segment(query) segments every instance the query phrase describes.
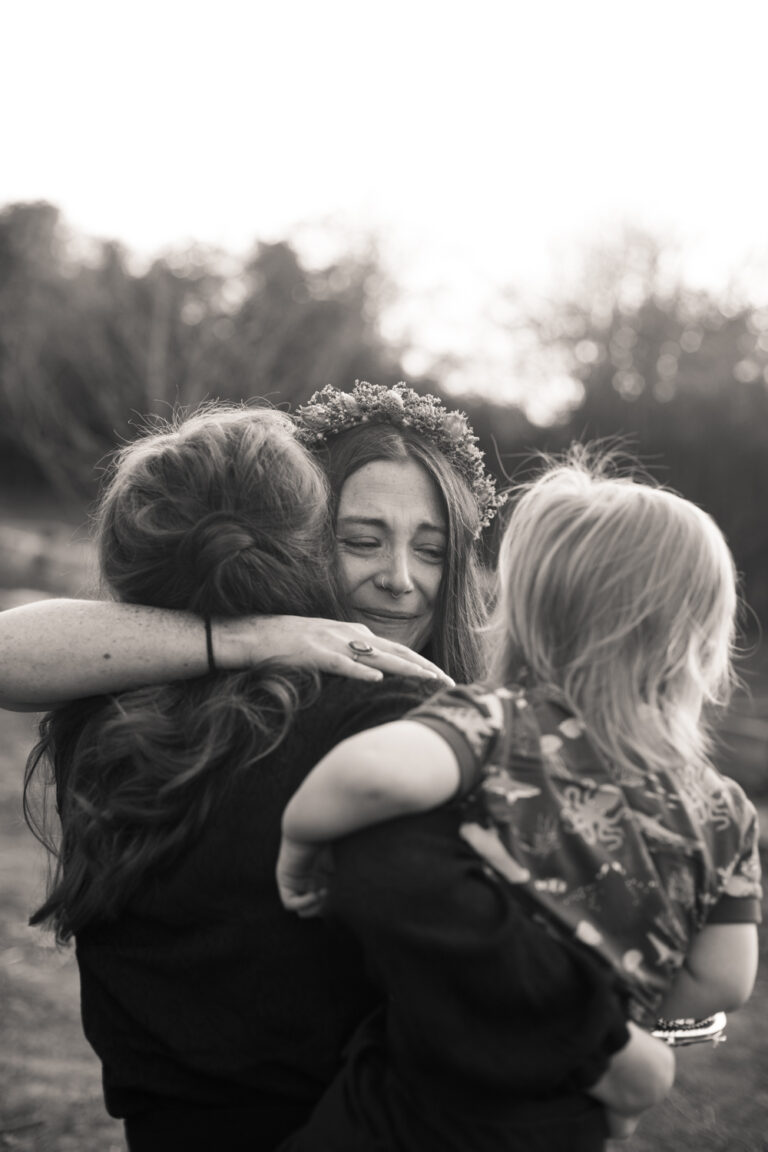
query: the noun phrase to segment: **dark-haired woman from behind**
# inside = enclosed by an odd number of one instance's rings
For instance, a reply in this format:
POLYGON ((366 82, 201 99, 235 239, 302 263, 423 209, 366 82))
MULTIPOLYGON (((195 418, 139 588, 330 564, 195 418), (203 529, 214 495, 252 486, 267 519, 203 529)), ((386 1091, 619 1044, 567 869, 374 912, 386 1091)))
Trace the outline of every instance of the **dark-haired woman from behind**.
MULTIPOLYGON (((27 773, 27 806, 33 803, 32 781, 50 767, 61 825, 57 870, 47 899, 32 921, 53 926, 60 941, 76 938, 85 1034, 101 1060, 107 1110, 124 1121, 133 1152, 272 1147, 304 1120, 335 1071, 344 1041, 375 999, 354 946, 321 924, 301 924, 282 910, 273 881, 283 806, 317 757, 351 732, 400 715, 435 688, 397 679, 367 684, 271 664, 243 672, 223 673, 76 701, 48 714, 27 773)), ((99 547, 102 578, 119 600, 233 618, 247 611, 336 617, 337 607, 327 573, 331 570, 327 488, 322 471, 298 442, 288 418, 260 409, 224 411, 214 409, 138 440, 119 455, 99 513, 99 547)))

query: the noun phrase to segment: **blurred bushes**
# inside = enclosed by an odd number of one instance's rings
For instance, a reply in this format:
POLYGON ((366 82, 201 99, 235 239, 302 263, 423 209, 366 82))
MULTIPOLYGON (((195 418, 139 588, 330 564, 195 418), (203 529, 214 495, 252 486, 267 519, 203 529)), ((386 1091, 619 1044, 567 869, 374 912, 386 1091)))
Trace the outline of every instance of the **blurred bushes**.
MULTIPOLYGON (((307 270, 290 243, 260 244, 243 260, 208 248, 166 255, 141 272, 132 269, 130 255, 116 243, 84 243, 68 233, 54 206, 41 203, 10 205, 0 212, 0 481, 7 493, 22 482, 92 497, 100 461, 120 440, 131 437, 141 416, 208 399, 261 399, 292 408, 324 384, 349 385, 358 377, 386 383, 402 379, 401 352, 382 338, 378 318, 393 292, 372 251, 350 255, 319 270, 307 270)), ((531 423, 521 408, 474 396, 449 398, 468 412, 493 469, 513 477, 534 449, 558 450, 574 439, 617 438, 657 477, 710 511, 725 531, 742 572, 748 599, 763 621, 768 614, 768 309, 690 289, 671 273, 667 251, 650 237, 629 233, 618 246, 588 254, 584 279, 575 291, 532 313, 522 304, 515 323, 528 334, 527 378, 541 360, 542 391, 553 368, 573 382, 573 404, 544 427, 531 423)), ((410 380, 418 389, 441 392, 434 380, 410 380)))
POLYGON ((665 251, 653 237, 629 232, 619 247, 590 253, 583 283, 573 299, 557 301, 529 320, 542 348, 559 350, 561 367, 579 387, 580 399, 555 425, 534 436, 532 442, 555 450, 575 439, 622 438, 624 448, 641 459, 647 473, 704 507, 724 530, 742 574, 747 600, 760 619, 768 622, 768 308, 748 303, 732 289, 716 299, 704 291, 692 292, 675 276, 665 251))
POLYGON ((378 334, 379 305, 388 288, 373 254, 351 257, 316 272, 305 270, 289 243, 261 244, 242 262, 207 249, 157 259, 144 273, 131 272, 128 255, 117 243, 94 244, 88 252, 77 254, 54 206, 41 203, 11 205, 0 212, 0 478, 6 485, 14 479, 35 480, 92 495, 95 463, 131 432, 131 419, 207 399, 265 399, 282 405, 302 402, 318 387, 367 373, 374 379, 395 381, 400 375, 397 355, 378 334))

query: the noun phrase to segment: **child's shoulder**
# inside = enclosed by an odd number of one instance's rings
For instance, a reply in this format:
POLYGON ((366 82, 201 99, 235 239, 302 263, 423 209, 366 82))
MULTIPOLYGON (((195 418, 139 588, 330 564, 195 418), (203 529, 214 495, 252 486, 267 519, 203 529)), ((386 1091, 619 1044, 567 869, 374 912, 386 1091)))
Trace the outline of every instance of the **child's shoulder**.
POLYGON ((507 694, 507 689, 496 689, 484 683, 474 683, 466 685, 458 685, 438 691, 426 702, 412 711, 414 716, 422 717, 427 715, 440 718, 460 728, 469 723, 473 728, 479 724, 490 731, 498 732, 502 728, 505 718, 505 707, 503 702, 507 694))
POLYGON ((702 768, 691 768, 682 772, 676 781, 678 801, 692 818, 708 848, 713 861, 724 868, 739 858, 750 859, 753 872, 759 873, 759 850, 757 809, 738 782, 709 765, 702 768))
POLYGON ((484 681, 440 690, 424 704, 412 711, 409 716, 432 724, 447 725, 461 732, 476 753, 488 754, 498 738, 503 736, 502 746, 507 754, 513 753, 538 760, 552 742, 569 743, 583 736, 583 726, 552 695, 515 683, 504 686, 492 685, 484 681))
POLYGON ((736 818, 751 820, 756 818, 756 808, 741 785, 734 779, 710 764, 699 770, 684 774, 683 781, 685 787, 706 794, 717 808, 731 812, 736 818))
POLYGON ((737 898, 751 897, 760 902, 762 895, 759 826, 757 809, 738 782, 711 766, 704 772, 708 801, 708 826, 711 853, 721 887, 720 894, 737 898))
POLYGON ((531 703, 526 691, 522 686, 514 685, 499 687, 482 681, 464 685, 458 685, 440 690, 413 712, 442 714, 446 719, 471 719, 475 722, 481 718, 498 731, 516 715, 529 708, 531 703))

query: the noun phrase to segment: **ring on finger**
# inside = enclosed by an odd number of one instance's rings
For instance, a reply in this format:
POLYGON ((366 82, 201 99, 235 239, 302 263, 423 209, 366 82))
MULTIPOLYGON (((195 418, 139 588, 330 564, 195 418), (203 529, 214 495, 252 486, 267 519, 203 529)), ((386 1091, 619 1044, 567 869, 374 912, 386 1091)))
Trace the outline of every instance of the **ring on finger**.
POLYGON ((353 651, 353 660, 358 661, 362 655, 370 655, 374 653, 374 648, 366 642, 357 640, 348 641, 348 647, 353 651))

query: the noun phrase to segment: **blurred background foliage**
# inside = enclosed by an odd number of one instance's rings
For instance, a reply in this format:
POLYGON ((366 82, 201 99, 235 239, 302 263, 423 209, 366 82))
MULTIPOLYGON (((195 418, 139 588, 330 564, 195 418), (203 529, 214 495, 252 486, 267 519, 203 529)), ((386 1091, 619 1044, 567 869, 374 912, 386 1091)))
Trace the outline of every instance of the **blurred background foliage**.
POLYGON ((158 257, 149 267, 137 268, 130 252, 114 242, 90 241, 72 234, 53 205, 22 202, 0 210, 0 486, 6 506, 36 496, 87 502, 96 494, 100 463, 118 443, 133 436, 142 416, 209 399, 265 400, 290 409, 327 383, 349 387, 357 377, 388 384, 404 378, 420 391, 433 391, 468 413, 492 468, 505 482, 536 449, 558 450, 575 439, 610 438, 641 459, 649 473, 709 510, 730 539, 749 603, 760 621, 768 618, 768 311, 725 287, 721 295, 689 289, 675 273, 663 244, 647 234, 627 232, 618 245, 586 252, 582 279, 571 291, 534 306, 518 293, 504 300, 503 321, 526 380, 538 379, 529 396, 545 395, 553 376, 566 385, 558 407, 508 402, 490 395, 445 393, 435 375, 408 376, 401 367, 409 349, 384 338, 380 318, 397 293, 372 244, 318 269, 307 267, 291 242, 261 243, 241 258, 214 249, 192 248, 158 257))

